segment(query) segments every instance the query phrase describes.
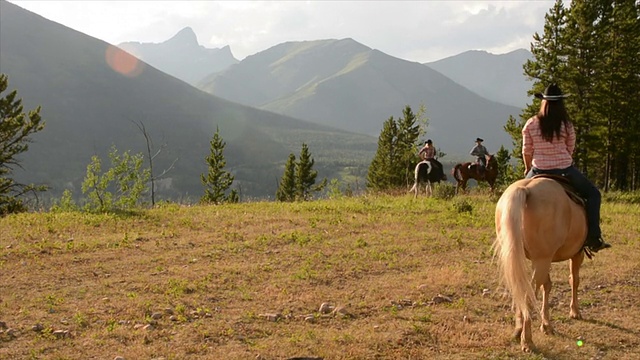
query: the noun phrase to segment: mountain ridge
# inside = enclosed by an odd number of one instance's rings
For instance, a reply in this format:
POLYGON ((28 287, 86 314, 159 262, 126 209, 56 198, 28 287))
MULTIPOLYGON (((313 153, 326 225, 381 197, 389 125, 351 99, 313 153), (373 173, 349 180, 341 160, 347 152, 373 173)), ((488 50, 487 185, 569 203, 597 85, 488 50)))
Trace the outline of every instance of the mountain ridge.
POLYGON ((455 82, 442 73, 422 64, 393 57, 359 43, 350 38, 281 43, 254 55, 227 69, 210 76, 198 84, 199 88, 217 96, 250 106, 354 132, 375 136, 379 134, 383 121, 393 115, 399 115, 405 106, 410 105, 416 112, 421 105, 426 105, 426 116, 429 120, 428 136, 441 138, 438 143, 448 153, 464 157, 473 143, 473 139, 480 136, 488 140, 487 145, 511 147, 511 138, 501 130, 510 115, 518 116, 519 108, 487 99, 455 82))
MULTIPOLYGON (((41 115, 45 123, 45 129, 34 135, 29 151, 21 155, 23 167, 15 172, 17 180, 26 183, 42 183, 51 185, 54 197, 67 188, 77 193, 92 155, 98 155, 104 162, 112 145, 123 151, 142 152, 145 148, 144 138, 135 123, 143 123, 156 144, 166 144, 161 156, 154 162, 154 169, 166 169, 175 159, 179 159, 174 168, 163 181, 163 189, 158 195, 172 199, 198 196, 202 189, 199 175, 208 171, 204 160, 210 151, 210 141, 217 127, 226 143, 225 155, 229 169, 236 177, 235 186, 239 186, 243 197, 269 197, 275 194, 278 179, 289 153, 299 153, 301 143, 306 142, 319 165, 319 176, 342 178, 339 174, 350 176, 351 171, 362 172, 375 150, 375 138, 355 134, 227 101, 204 92, 143 62, 138 62, 138 70, 131 74, 120 73, 107 62, 107 53, 117 48, 109 44, 48 20, 5 1, 0 1, 0 72, 9 75, 9 91, 16 89, 26 110, 42 105, 41 115), (350 153, 354 158, 345 160, 336 157, 335 152, 350 153), (325 149, 321 148, 323 137, 334 141, 325 149)), ((128 53, 119 51, 120 60, 134 60, 128 53)))

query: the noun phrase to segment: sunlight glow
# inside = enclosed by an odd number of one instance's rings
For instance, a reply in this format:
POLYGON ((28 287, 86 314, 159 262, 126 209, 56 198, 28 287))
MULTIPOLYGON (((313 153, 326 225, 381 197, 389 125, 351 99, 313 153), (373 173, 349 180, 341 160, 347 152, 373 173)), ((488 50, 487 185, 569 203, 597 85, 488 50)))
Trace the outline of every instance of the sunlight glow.
POLYGON ((106 50, 105 59, 108 65, 115 71, 128 77, 135 77, 141 74, 144 69, 145 64, 129 53, 115 46, 109 45, 106 50))

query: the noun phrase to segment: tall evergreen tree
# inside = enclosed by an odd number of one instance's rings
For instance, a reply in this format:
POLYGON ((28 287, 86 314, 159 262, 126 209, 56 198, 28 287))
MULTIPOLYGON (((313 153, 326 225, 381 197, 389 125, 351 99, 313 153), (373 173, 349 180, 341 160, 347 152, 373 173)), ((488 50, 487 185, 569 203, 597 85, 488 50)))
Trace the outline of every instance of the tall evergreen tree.
POLYGON ((205 203, 210 203, 219 204, 225 202, 238 202, 239 198, 237 192, 232 189, 228 196, 225 194, 234 181, 234 175, 225 170, 226 162, 224 155, 224 149, 226 144, 221 137, 217 128, 210 143, 210 155, 205 158, 208 165, 208 171, 207 175, 201 173, 201 181, 205 188, 205 193, 200 200, 205 203))
POLYGON ((395 140, 398 132, 396 122, 392 116, 383 123, 383 127, 379 136, 378 140, 376 153, 368 169, 367 178, 367 187, 374 190, 385 190, 393 187, 393 164, 395 160, 395 140))
POLYGON ((577 166, 588 176, 593 178, 595 174, 591 169, 592 165, 602 161, 602 149, 604 148, 603 131, 600 118, 595 114, 595 107, 599 100, 599 95, 597 90, 598 78, 602 64, 594 54, 601 53, 605 50, 598 47, 597 40, 600 33, 595 27, 600 21, 599 5, 594 1, 587 1, 577 0, 572 2, 567 14, 567 25, 564 32, 565 44, 565 51, 567 58, 567 65, 564 72, 564 79, 560 84, 564 92, 572 94, 570 101, 566 101, 567 109, 575 126, 576 132, 576 150, 574 157, 577 166))
MULTIPOLYGON (((545 16, 544 35, 535 34, 531 49, 535 58, 524 65, 524 73, 534 81, 530 94, 541 91, 546 86, 554 82, 559 84, 565 93, 573 94, 567 104, 567 110, 576 128, 576 148, 574 159, 579 169, 605 189, 612 187, 623 190, 637 188, 640 175, 640 151, 636 145, 640 130, 640 122, 637 115, 640 111, 640 104, 637 100, 640 96, 640 64, 637 60, 640 55, 640 2, 627 0, 572 0, 570 8, 565 8, 563 2, 558 0, 545 16)), ((504 128, 513 138, 515 147, 514 154, 520 158, 521 140, 521 129, 527 119, 536 113, 539 107, 539 100, 535 99, 523 111, 519 119, 510 118, 504 128)))
MULTIPOLYGON (((594 163, 600 165, 594 170, 605 190, 613 187, 622 190, 633 189, 633 169, 640 165, 631 155, 637 147, 638 129, 638 116, 640 105, 637 100, 640 96, 640 66, 638 60, 640 53, 640 4, 629 1, 596 0, 587 3, 592 7, 596 7, 597 17, 593 25, 598 50, 607 55, 596 58, 600 65, 598 73, 592 78, 595 82, 594 87, 598 97, 594 105, 594 111, 600 123, 599 139, 601 139, 601 145, 606 151, 605 156, 594 157, 594 163)), ((579 0, 576 5, 584 3, 579 0)))
POLYGON ((378 147, 375 155, 369 167, 367 178, 367 187, 373 190, 386 190, 406 186, 411 181, 413 169, 418 160, 416 144, 421 133, 421 128, 420 121, 426 124, 426 120, 419 120, 420 115, 414 114, 410 106, 406 106, 403 111, 403 116, 396 121, 392 116, 385 121, 378 139, 378 147))
MULTIPOLYGON (((566 10, 562 0, 557 0, 554 5, 545 16, 545 23, 542 34, 534 33, 530 49, 533 56, 533 60, 527 60, 523 67, 524 75, 533 80, 532 89, 528 92, 530 96, 537 92, 542 92, 546 86, 553 82, 562 81, 562 75, 566 67, 566 50, 563 44, 563 32, 566 27, 566 10)), ((510 116, 503 129, 512 137, 514 146, 512 155, 516 158, 521 159, 522 136, 521 132, 527 120, 539 111, 540 101, 532 97, 532 102, 526 105, 517 119, 510 116)))
MULTIPOLYGON (((22 100, 17 98, 17 91, 15 90, 0 98, 0 216, 26 210, 26 205, 22 196, 30 192, 44 191, 46 187, 42 186, 19 184, 12 177, 12 173, 15 167, 20 167, 20 163, 16 156, 27 151, 30 140, 30 136, 40 131, 45 127, 40 115, 40 106, 33 110, 27 115, 23 112, 22 100)), ((8 89, 8 76, 0 73, 0 96, 8 89)))
POLYGON ((296 196, 296 178, 295 174, 296 164, 296 159, 295 155, 291 153, 289 156, 284 169, 284 174, 280 180, 278 188, 276 192, 276 200, 284 202, 291 202, 295 200, 296 196))
POLYGON ((316 186, 317 171, 313 169, 315 162, 311 155, 307 144, 303 143, 299 159, 295 167, 295 176, 296 198, 302 200, 309 200, 311 197, 311 192, 316 192, 320 191, 325 187, 327 182, 326 177, 321 183, 316 186))
POLYGON ((418 122, 418 117, 413 112, 410 106, 407 105, 403 110, 403 116, 398 119, 397 152, 398 157, 396 163, 397 167, 396 169, 397 173, 401 178, 397 180, 400 185, 404 184, 406 186, 413 182, 413 172, 418 159, 417 156, 417 144, 421 131, 418 122))

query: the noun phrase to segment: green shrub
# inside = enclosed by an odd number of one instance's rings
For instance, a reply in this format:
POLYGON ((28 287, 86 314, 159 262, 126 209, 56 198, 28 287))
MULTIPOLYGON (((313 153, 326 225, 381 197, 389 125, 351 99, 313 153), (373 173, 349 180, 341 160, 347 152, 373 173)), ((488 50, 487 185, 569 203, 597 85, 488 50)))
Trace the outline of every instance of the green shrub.
POLYGON ((447 200, 452 199, 455 195, 456 186, 453 184, 445 182, 446 183, 439 183, 434 186, 433 191, 433 196, 438 199, 442 199, 447 200))
POLYGON ((78 211, 79 208, 73 199, 71 191, 67 188, 63 193, 59 201, 55 202, 51 209, 52 212, 71 212, 78 211))
POLYGON ((459 198, 454 201, 453 206, 454 210, 459 213, 467 212, 470 213, 473 211, 473 207, 471 203, 466 199, 463 199, 459 198))

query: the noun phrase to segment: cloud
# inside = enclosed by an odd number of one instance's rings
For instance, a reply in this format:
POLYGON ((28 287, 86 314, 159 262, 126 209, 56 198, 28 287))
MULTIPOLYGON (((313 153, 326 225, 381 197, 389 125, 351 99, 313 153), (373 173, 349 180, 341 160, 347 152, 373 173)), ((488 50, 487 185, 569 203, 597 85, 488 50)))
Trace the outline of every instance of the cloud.
POLYGON ((14 1, 16 4, 62 24, 115 45, 125 41, 163 42, 188 25, 194 30, 201 45, 211 48, 218 48, 229 45, 235 57, 241 59, 284 42, 336 38, 351 38, 365 45, 397 57, 412 61, 427 62, 475 49, 499 53, 528 47, 534 33, 542 31, 544 15, 553 4, 553 0, 535 1, 31 1, 14 1))

